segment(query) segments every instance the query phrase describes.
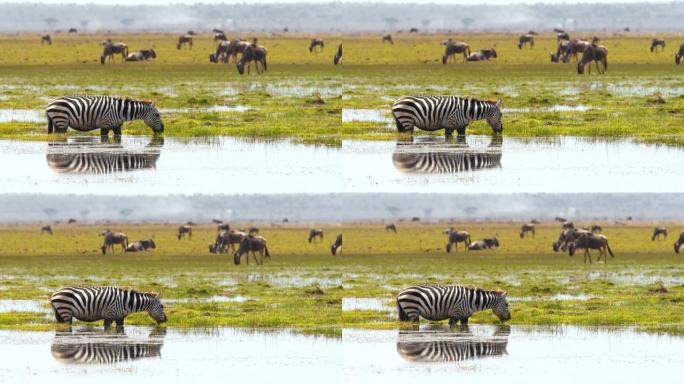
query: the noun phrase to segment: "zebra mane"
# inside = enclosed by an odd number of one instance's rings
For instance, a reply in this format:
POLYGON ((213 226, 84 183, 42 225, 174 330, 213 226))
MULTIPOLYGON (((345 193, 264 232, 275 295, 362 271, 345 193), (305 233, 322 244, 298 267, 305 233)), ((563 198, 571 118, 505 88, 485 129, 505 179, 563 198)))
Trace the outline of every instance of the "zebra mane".
POLYGON ((492 290, 490 289, 486 289, 479 287, 468 287, 466 286, 465 288, 475 291, 477 293, 492 293, 496 294, 500 296, 504 296, 507 292, 507 291, 497 288, 492 290))

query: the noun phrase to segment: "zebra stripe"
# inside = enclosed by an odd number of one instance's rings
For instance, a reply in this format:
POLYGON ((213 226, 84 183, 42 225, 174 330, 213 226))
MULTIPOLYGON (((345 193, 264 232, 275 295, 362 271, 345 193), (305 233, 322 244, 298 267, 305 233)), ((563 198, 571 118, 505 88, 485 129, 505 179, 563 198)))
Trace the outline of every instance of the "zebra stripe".
POLYGON ((502 320, 510 320, 510 315, 505 291, 488 291, 477 288, 467 288, 460 285, 419 285, 409 287, 401 291, 397 297, 397 302, 399 313, 399 319, 403 321, 419 321, 419 317, 434 321, 449 319, 451 324, 461 320, 461 324, 467 324, 469 317, 476 312, 491 309, 502 320))
POLYGON ((125 171, 129 171, 143 169, 152 169, 156 167, 156 163, 160 155, 159 153, 154 154, 140 153, 77 153, 75 154, 47 154, 47 161, 50 168, 57 172, 68 173, 106 174, 125 171))
POLYGON ((397 342, 397 349, 400 355, 407 360, 417 362, 455 362, 493 356, 500 356, 506 353, 507 340, 495 341, 466 340, 460 341, 444 341, 414 342, 397 342))
POLYGON ((142 293, 132 290, 126 290, 113 287, 66 287, 55 292, 51 298, 51 304, 55 313, 56 320, 61 323, 71 323, 74 319, 89 322, 104 320, 105 327, 109 327, 112 321, 116 321, 117 325, 122 325, 126 316, 136 312, 147 311, 151 317, 159 323, 166 321, 166 316, 158 294, 150 293, 142 293))
POLYGON ((453 96, 409 96, 398 100, 393 104, 392 111, 399 132, 412 132, 415 127, 428 131, 435 131, 444 128, 447 135, 451 135, 455 129, 459 135, 464 135, 466 127, 473 121, 486 119, 495 133, 503 130, 500 102, 496 102, 471 98, 464 98, 453 96))
POLYGON ((394 152, 392 160, 395 166, 400 170, 405 172, 420 173, 439 173, 454 174, 462 172, 479 170, 483 169, 498 168, 501 164, 501 152, 483 152, 463 151, 445 152, 411 153, 394 152))
POLYGON ((142 120, 156 133, 163 132, 163 124, 157 109, 152 102, 118 98, 106 96, 66 96, 55 99, 48 104, 46 111, 48 122, 48 133, 56 132, 63 133, 70 127, 75 130, 86 131, 101 129, 101 134, 106 135, 112 129, 116 135, 121 135, 121 127, 125 121, 142 120))
POLYGON ((161 356, 161 344, 150 344, 146 343, 126 344, 98 343, 87 343, 83 344, 53 344, 51 350, 53 357, 60 362, 72 364, 112 364, 125 361, 151 357, 157 357, 161 356))

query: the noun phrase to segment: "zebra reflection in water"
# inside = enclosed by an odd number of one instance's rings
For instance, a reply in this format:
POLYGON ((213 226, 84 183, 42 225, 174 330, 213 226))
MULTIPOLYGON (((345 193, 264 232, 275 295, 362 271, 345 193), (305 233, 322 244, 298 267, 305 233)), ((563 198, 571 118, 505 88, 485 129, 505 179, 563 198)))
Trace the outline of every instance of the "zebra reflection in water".
POLYGON ((510 333, 510 325, 500 325, 492 336, 475 336, 469 331, 467 326, 457 328, 458 332, 412 331, 400 331, 397 341, 397 351, 405 360, 416 362, 456 362, 484 358, 494 356, 501 356, 507 354, 506 350, 510 333))
POLYGON ((90 327, 74 331, 57 331, 51 346, 51 353, 55 360, 65 364, 112 364, 146 358, 161 357, 161 351, 166 333, 166 328, 157 327, 152 330, 146 339, 139 338, 133 339, 125 334, 122 327, 118 327, 115 331, 103 331, 90 327))
POLYGON ((53 171, 61 173, 106 174, 145 169, 154 169, 159 158, 161 150, 164 144, 164 137, 154 136, 145 147, 126 148, 121 143, 121 137, 115 137, 111 139, 104 137, 86 136, 88 137, 75 137, 52 141, 48 143, 47 160, 48 165, 53 171))
POLYGON ((454 138, 441 139, 436 137, 418 138, 410 137, 403 141, 398 141, 392 157, 394 166, 400 171, 410 173, 428 173, 451 174, 497 168, 501 167, 502 147, 502 139, 501 135, 494 135, 486 148, 470 148, 466 142, 465 136, 458 136, 454 138))

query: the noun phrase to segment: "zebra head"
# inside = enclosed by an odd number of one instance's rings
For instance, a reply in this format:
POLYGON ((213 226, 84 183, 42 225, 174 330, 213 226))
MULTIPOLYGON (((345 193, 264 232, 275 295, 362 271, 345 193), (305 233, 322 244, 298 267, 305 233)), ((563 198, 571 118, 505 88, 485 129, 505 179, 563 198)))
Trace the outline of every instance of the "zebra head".
POLYGON ((501 106, 501 100, 494 102, 490 103, 491 107, 487 114, 486 120, 494 132, 498 133, 502 132, 503 128, 501 106))
POLYGON ((159 293, 155 293, 151 292, 144 295, 148 298, 149 302, 147 309, 148 314, 159 324, 167 321, 167 317, 164 311, 164 308, 161 302, 159 293))
POLYGON ((142 114, 142 118, 147 126, 148 125, 155 133, 162 133, 164 130, 164 126, 160 116, 160 114, 153 101, 143 101, 145 108, 142 114))
POLYGON ((501 321, 505 321, 510 320, 511 316, 509 310, 509 306, 507 300, 507 291, 495 291, 495 296, 496 296, 494 304, 492 308, 494 313, 501 321))

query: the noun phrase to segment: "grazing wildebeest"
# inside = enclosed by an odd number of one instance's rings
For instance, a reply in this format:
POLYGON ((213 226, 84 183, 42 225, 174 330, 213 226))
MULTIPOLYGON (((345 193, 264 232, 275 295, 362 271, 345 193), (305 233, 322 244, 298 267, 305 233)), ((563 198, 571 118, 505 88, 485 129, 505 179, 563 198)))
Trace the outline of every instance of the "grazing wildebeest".
POLYGON ((115 43, 108 39, 102 43, 103 47, 103 51, 100 60, 101 64, 105 64, 108 59, 113 62, 115 54, 120 54, 122 58, 122 63, 125 62, 125 59, 128 55, 128 47, 125 43, 121 42, 115 43))
POLYGON ((238 249, 234 254, 234 261, 236 265, 240 265, 242 256, 247 255, 247 264, 249 264, 249 252, 251 252, 258 265, 263 264, 265 258, 271 258, 266 243, 266 239, 261 236, 247 236, 242 241, 238 249), (261 258, 261 261, 257 255, 257 251, 261 258))
POLYGON ((660 238, 661 234, 663 236, 666 241, 668 234, 668 233, 667 229, 662 227, 655 227, 653 233, 652 237, 652 241, 656 241, 655 240, 660 238))
POLYGON ((570 61, 570 58, 574 58, 574 61, 577 62, 579 53, 583 53, 590 45, 588 41, 574 39, 576 40, 564 40, 559 43, 558 48, 555 54, 551 54, 551 61, 556 63, 560 61, 566 63, 570 61))
POLYGON ((215 42, 226 41, 228 40, 224 32, 216 32, 213 38, 215 42))
POLYGON ((321 229, 311 229, 309 233, 308 242, 310 243, 314 242, 317 238, 322 241, 324 236, 323 230, 321 229))
POLYGON ((556 253, 560 250, 565 251, 569 243, 573 242, 578 236, 585 234, 590 234, 590 232, 582 229, 569 228, 561 231, 557 241, 553 243, 553 249, 556 253))
POLYGON ((222 230, 229 231, 230 229, 230 225, 227 223, 222 223, 222 222, 217 225, 217 231, 224 231, 222 230))
POLYGON ((531 223, 527 223, 522 225, 521 229, 520 236, 521 239, 525 237, 527 234, 529 237, 529 233, 531 233, 533 238, 534 238, 536 234, 535 225, 531 223))
POLYGON ((308 48, 310 52, 314 52, 316 49, 316 47, 320 47, 321 52, 324 48, 324 41, 321 39, 315 38, 313 39, 312 39, 308 48))
POLYGON ((111 232, 108 228, 99 235, 104 237, 103 245, 101 247, 102 254, 106 254, 108 250, 109 251, 114 251, 114 245, 119 244, 121 245, 121 250, 123 253, 128 245, 128 237, 123 233, 117 233, 111 232))
POLYGON ((521 51, 525 45, 529 45, 530 49, 532 49, 534 45, 534 37, 529 34, 519 35, 519 38, 518 47, 521 51))
POLYGON ((569 35, 565 32, 562 32, 557 34, 557 41, 559 42, 563 40, 570 40, 570 39, 569 35))
POLYGON ((674 244, 674 249, 675 253, 679 254, 680 249, 682 244, 684 244, 684 232, 681 232, 679 238, 674 244))
POLYGON ((256 67, 257 73, 260 74, 267 70, 267 66, 266 57, 267 51, 263 46, 259 46, 249 45, 245 50, 241 58, 237 63, 237 67, 238 71, 241 75, 244 74, 245 64, 247 65, 247 73, 250 74, 251 63, 254 62, 256 67), (263 68, 261 71, 259 67, 260 63, 263 68))
POLYGON ((148 240, 141 240, 131 243, 125 248, 125 252, 138 252, 147 251, 151 249, 155 249, 157 247, 156 246, 155 242, 151 239, 146 239, 148 240))
POLYGON ((76 219, 71 218, 69 219, 68 219, 67 223, 70 224, 75 224, 77 222, 76 219))
POLYGON ((194 30, 188 30, 186 34, 186 35, 195 36, 196 34, 194 30))
POLYGON ((463 62, 465 62, 470 54, 470 48, 468 44, 464 42, 455 42, 451 41, 447 43, 444 54, 442 58, 442 63, 446 65, 449 60, 455 61, 455 54, 463 54, 463 62))
POLYGON ((49 235, 53 235, 53 233, 52 229, 50 225, 46 225, 41 227, 41 235, 45 233, 48 233, 49 235))
POLYGON ((391 34, 387 34, 382 36, 382 42, 383 44, 388 43, 393 45, 393 40, 391 34))
POLYGON ((578 74, 583 74, 586 67, 588 64, 589 68, 588 75, 591 71, 591 64, 593 61, 596 65, 599 74, 605 73, 607 69, 607 55, 608 53, 607 48, 601 45, 589 45, 584 52, 581 60, 577 66, 577 70, 578 74), (603 68, 598 64, 600 63, 603 68))
POLYGON ((538 35, 538 33, 537 32, 533 30, 529 30, 527 34, 530 35, 538 35))
POLYGON ((41 36, 41 45, 43 45, 45 43, 49 44, 47 45, 52 45, 52 43, 51 36, 48 34, 41 36))
POLYGON ((214 33, 224 33, 224 30, 216 28, 213 28, 212 31, 214 33))
POLYGON ((393 223, 386 225, 385 228, 386 232, 387 232, 391 231, 396 234, 397 232, 396 225, 393 223))
POLYGON ((335 65, 337 65, 341 63, 342 59, 342 52, 343 54, 342 48, 342 44, 339 44, 338 49, 333 59, 334 66, 335 65))
POLYGON ((496 52, 494 48, 489 48, 491 49, 485 49, 474 52, 469 55, 466 60, 469 61, 488 61, 492 58, 496 58, 498 57, 496 52))
POLYGON ((209 245, 209 253, 225 253, 226 249, 235 250, 235 244, 239 245, 248 235, 244 232, 240 231, 222 230, 217 234, 216 239, 214 243, 209 245))
POLYGON ((192 49, 193 43, 193 37, 189 35, 180 35, 178 39, 176 46, 177 46, 177 50, 181 50, 182 46, 186 45, 191 49, 192 49))
POLYGON ((190 241, 192 238, 192 227, 188 225, 182 225, 178 227, 177 239, 181 241, 181 238, 187 234, 190 241))
POLYGON ((223 62, 224 64, 229 62, 230 54, 231 50, 230 50, 232 42, 228 41, 221 41, 217 46, 215 53, 209 54, 209 61, 213 63, 223 62))
POLYGON ((497 237, 492 237, 494 238, 488 238, 476 241, 472 243, 468 246, 468 250, 481 250, 490 249, 495 247, 499 247, 499 243, 497 237))
POLYGON ((452 249, 455 250, 457 249, 458 243, 463 242, 465 245, 467 250, 471 243, 471 238, 469 233, 465 231, 450 230, 448 234, 448 241, 446 247, 447 253, 450 253, 452 249))
POLYGON ((574 223, 570 221, 567 221, 562 224, 562 229, 570 229, 575 228, 574 223))
POLYGON ((590 263, 592 263, 590 253, 590 249, 595 249, 599 250, 599 256, 596 262, 600 261, 601 257, 604 257, 604 262, 607 262, 606 249, 612 258, 614 255, 608 243, 608 239, 605 235, 585 233, 576 238, 574 241, 568 244, 568 251, 570 256, 574 256, 577 249, 585 249, 584 258, 585 264, 588 257, 590 263))
POLYGON ((664 39, 653 38, 651 43, 650 50, 651 53, 657 52, 659 46, 661 49, 663 52, 666 44, 664 39))
POLYGON ((331 252, 333 256, 337 255, 339 253, 341 256, 342 248, 342 233, 340 233, 336 238, 335 243, 331 245, 331 252))
POLYGON ((157 58, 156 53, 152 47, 151 49, 143 50, 136 51, 129 54, 128 55, 125 60, 127 62, 131 61, 132 62, 142 61, 146 61, 150 59, 157 58))
POLYGON ((682 58, 684 58, 684 44, 683 42, 680 46, 678 51, 675 56, 675 62, 678 66, 682 61, 682 58))
POLYGON ((418 33, 418 29, 416 28, 410 28, 409 33, 418 33))
POLYGON ((602 226, 596 224, 591 226, 591 232, 594 233, 601 233, 602 231, 602 226))
POLYGON ((68 33, 78 33, 77 29, 75 28, 70 28, 68 31, 68 33))

